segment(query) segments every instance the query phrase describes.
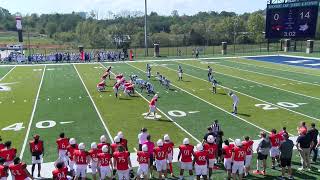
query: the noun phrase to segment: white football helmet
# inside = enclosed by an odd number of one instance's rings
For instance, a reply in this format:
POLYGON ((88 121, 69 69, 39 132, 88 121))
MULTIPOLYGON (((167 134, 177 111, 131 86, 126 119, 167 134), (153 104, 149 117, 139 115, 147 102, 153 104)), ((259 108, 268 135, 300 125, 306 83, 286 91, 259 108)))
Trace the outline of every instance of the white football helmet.
POLYGON ((239 147, 240 146, 242 146, 242 143, 240 139, 236 139, 235 141, 235 145, 239 147))
POLYGON ((170 141, 170 138, 168 134, 164 135, 164 141, 170 141))
POLYGON ((190 143, 188 138, 185 138, 183 141, 184 146, 185 145, 188 145, 190 143))
POLYGON ((105 144, 102 148, 102 152, 107 153, 108 151, 108 146, 106 145, 105 144))
POLYGON ((157 146, 163 146, 163 142, 160 138, 157 142, 157 146))
POLYGON ((76 143, 76 142, 75 138, 71 138, 69 141, 70 146, 71 145, 75 145, 76 143))
POLYGON ((120 141, 120 140, 119 136, 115 136, 114 138, 114 142, 117 143, 121 142, 120 141))
POLYGON ((197 150, 199 151, 203 151, 203 145, 201 144, 197 144, 197 150))
POLYGON ((211 144, 214 143, 214 137, 211 135, 210 134, 207 138, 207 142, 211 144))
POLYGON ((122 131, 119 131, 117 135, 121 140, 124 136, 122 131))
POLYGON ((107 137, 106 139, 105 135, 102 135, 100 138, 100 142, 103 143, 105 143, 107 141, 107 137))
POLYGON ((146 144, 142 146, 142 151, 147 152, 148 152, 148 146, 146 144))
POLYGON ((85 150, 85 144, 84 143, 81 143, 78 145, 78 149, 81 150, 85 150))
POLYGON ((98 143, 95 142, 91 143, 91 149, 97 149, 97 144, 98 143))

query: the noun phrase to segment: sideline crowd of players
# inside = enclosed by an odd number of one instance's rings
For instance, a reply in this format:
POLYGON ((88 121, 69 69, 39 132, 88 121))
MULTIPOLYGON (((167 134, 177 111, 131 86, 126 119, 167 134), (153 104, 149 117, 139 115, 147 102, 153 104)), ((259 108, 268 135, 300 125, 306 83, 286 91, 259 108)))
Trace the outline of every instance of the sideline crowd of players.
MULTIPOLYGON (((138 136, 139 144, 139 148, 136 154, 137 156, 138 168, 135 173, 130 159, 131 154, 128 150, 128 142, 121 131, 117 133, 112 142, 108 142, 107 138, 104 134, 99 138, 99 143, 92 142, 89 150, 83 142, 78 144, 75 138, 67 138, 64 133, 60 134, 56 141, 57 149, 57 160, 54 165, 56 169, 52 171, 52 178, 56 180, 79 179, 85 179, 87 176, 87 167, 91 168, 93 179, 113 179, 117 178, 122 180, 137 179, 147 179, 156 177, 152 170, 156 170, 159 179, 167 178, 168 174, 172 177, 176 177, 180 179, 194 179, 194 172, 197 179, 209 179, 214 178, 214 171, 220 167, 219 164, 222 163, 226 171, 227 179, 241 179, 250 175, 252 156, 254 151, 253 146, 254 142, 247 135, 243 140, 237 139, 232 143, 227 140, 223 140, 223 133, 217 121, 213 125, 208 128, 208 133, 203 137, 203 142, 193 146, 188 138, 183 139, 182 144, 178 146, 179 151, 177 160, 180 164, 180 171, 178 176, 175 176, 172 164, 175 144, 171 140, 168 134, 164 135, 162 139, 157 140, 156 143, 152 143, 151 137, 146 128, 142 128, 138 136), (185 176, 184 171, 188 171, 189 177, 185 176)), ((285 179, 286 168, 288 168, 288 178, 293 179, 291 167, 291 160, 294 145, 284 127, 279 133, 273 128, 268 136, 264 131, 260 135, 261 139, 256 150, 258 154, 257 159, 257 169, 252 172, 255 174, 267 175, 266 168, 266 160, 269 155, 272 160, 272 168, 275 169, 280 165, 282 172, 281 178, 285 179), (262 168, 259 166, 262 160, 262 168)), ((31 156, 32 168, 31 173, 28 172, 26 164, 17 157, 17 150, 11 146, 11 141, 6 141, 3 145, 0 141, 0 180, 6 180, 9 173, 17 180, 33 179, 36 164, 38 167, 38 172, 37 176, 41 178, 41 165, 43 161, 44 149, 44 144, 39 135, 34 135, 33 139, 29 143, 31 156)), ((305 140, 304 137, 308 137, 309 144, 308 151, 318 148, 319 144, 317 141, 318 131, 313 123, 309 130, 303 122, 298 128, 299 136, 296 145, 301 155, 304 150, 302 146, 305 140)), ((306 158, 311 158, 302 156, 302 170, 310 171, 310 165, 305 164, 306 158)), ((317 161, 317 155, 315 152, 313 161, 317 161)))

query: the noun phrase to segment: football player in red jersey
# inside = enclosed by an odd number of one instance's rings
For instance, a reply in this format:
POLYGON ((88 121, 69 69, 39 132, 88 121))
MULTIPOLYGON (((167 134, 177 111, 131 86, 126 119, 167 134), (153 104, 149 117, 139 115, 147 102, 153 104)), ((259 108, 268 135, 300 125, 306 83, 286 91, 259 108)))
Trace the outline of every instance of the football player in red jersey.
POLYGON ((113 143, 110 145, 111 149, 111 154, 112 154, 117 151, 118 151, 118 147, 121 146, 122 146, 120 139, 118 136, 115 136, 114 139, 114 143, 113 143))
POLYGON ((41 171, 41 165, 43 161, 44 149, 44 144, 42 140, 39 140, 40 136, 38 135, 34 135, 34 140, 30 141, 29 144, 30 148, 30 152, 32 156, 32 176, 34 176, 35 165, 37 164, 38 166, 38 177, 41 177, 40 173, 41 171))
POLYGON ((167 152, 163 145, 163 142, 160 138, 157 142, 157 147, 155 147, 153 151, 154 155, 155 162, 157 171, 159 175, 159 179, 162 179, 162 175, 163 173, 166 179, 167 175, 167 152))
POLYGON ((249 136, 246 136, 245 139, 246 140, 242 142, 243 145, 246 150, 245 168, 245 177, 249 175, 251 165, 253 150, 253 146, 254 142, 251 140, 249 136))
POLYGON ((111 72, 111 68, 113 67, 109 66, 102 76, 101 78, 104 82, 108 76, 110 81, 111 77, 110 76, 111 72))
POLYGON ((83 180, 87 179, 86 178, 86 173, 88 162, 90 162, 90 158, 91 159, 89 154, 85 149, 85 145, 84 143, 80 143, 78 147, 78 150, 75 150, 74 153, 73 158, 75 162, 75 168, 76 166, 75 175, 75 180, 78 180, 80 178, 83 180))
POLYGON ((183 145, 180 145, 179 147, 178 162, 180 162, 180 175, 179 179, 183 179, 184 171, 187 170, 189 171, 190 179, 193 179, 193 174, 192 159, 194 151, 193 152, 194 147, 192 144, 191 146, 188 138, 185 138, 183 141, 183 145), (181 161, 180 159, 181 157, 181 161))
POLYGON ((148 178, 149 167, 150 161, 150 156, 148 150, 148 146, 144 144, 142 147, 142 151, 138 151, 137 154, 137 161, 139 164, 137 172, 137 179, 141 179, 141 176, 143 176, 143 178, 147 180, 148 178))
POLYGON ((14 179, 15 180, 26 180, 33 179, 33 178, 30 173, 29 173, 27 169, 27 165, 25 163, 21 162, 20 163, 20 159, 21 158, 18 157, 14 158, 13 163, 14 164, 10 164, 9 167, 11 174, 14 179))
POLYGON ((67 163, 67 148, 69 145, 69 138, 65 137, 65 133, 60 133, 59 137, 56 141, 59 157, 59 159, 65 162, 66 165, 67 163))
POLYGON ((55 180, 68 180, 68 176, 67 178, 68 173, 68 169, 65 165, 64 162, 59 162, 57 163, 56 164, 56 169, 52 171, 52 179, 55 180))
POLYGON ((107 139, 105 135, 102 135, 100 138, 100 142, 97 147, 98 147, 100 154, 102 151, 102 147, 105 145, 107 145, 110 152, 110 143, 107 142, 107 139))
POLYGON ((0 157, 0 180, 7 180, 8 174, 8 166, 6 166, 4 165, 5 161, 5 159, 0 157))
POLYGON ((227 140, 225 140, 224 143, 225 144, 222 149, 223 152, 222 153, 224 157, 224 166, 226 170, 228 178, 228 180, 231 179, 231 175, 232 161, 232 153, 234 145, 233 144, 229 144, 229 141, 227 140))
POLYGON ((214 142, 215 140, 213 136, 211 135, 210 134, 207 138, 207 143, 204 144, 204 150, 208 153, 209 165, 208 163, 209 171, 209 179, 211 178, 212 172, 212 171, 215 167, 215 165, 217 162, 216 157, 217 159, 218 151, 218 145, 214 142))
POLYGON ((158 100, 158 96, 156 93, 149 103, 149 111, 145 117, 149 117, 153 112, 153 116, 155 120, 156 119, 156 115, 157 105, 156 105, 158 100))
POLYGON ((235 142, 235 147, 233 148, 232 157, 233 164, 232 167, 232 175, 234 180, 236 179, 236 176, 239 176, 239 180, 242 180, 243 176, 244 168, 244 163, 246 156, 246 149, 244 148, 240 139, 236 139, 235 142))
POLYGON ((117 135, 120 139, 121 146, 122 145, 125 149, 127 152, 128 150, 127 139, 125 139, 122 131, 119 131, 117 134, 117 135))
POLYGON ((69 166, 70 172, 72 175, 73 177, 74 175, 74 168, 75 162, 73 158, 74 156, 74 151, 77 150, 78 150, 78 145, 76 144, 76 140, 73 138, 72 137, 69 141, 69 146, 67 148, 67 152, 69 160, 69 164, 68 162, 69 166))
POLYGON ((130 159, 130 154, 127 150, 126 152, 124 148, 125 147, 119 146, 117 152, 113 153, 114 168, 117 170, 118 178, 120 180, 129 180, 129 174, 132 167, 130 159))
POLYGON ((277 134, 277 132, 274 128, 273 130, 272 128, 271 133, 269 136, 270 144, 271 142, 270 156, 272 159, 272 169, 275 169, 276 164, 276 160, 279 165, 280 163, 280 152, 279 148, 280 144, 282 138, 280 134, 277 134))
POLYGON ((197 178, 197 180, 200 180, 201 175, 202 176, 204 180, 208 179, 207 178, 208 170, 208 165, 209 161, 208 156, 208 152, 204 150, 203 146, 202 144, 198 144, 197 146, 197 150, 198 151, 194 152, 193 167, 194 167, 197 178))
POLYGON ((120 81, 119 83, 118 81, 114 86, 113 88, 115 95, 116 98, 118 98, 118 95, 119 89, 121 85, 120 81))
POLYGON ((113 166, 111 159, 112 157, 110 153, 107 145, 104 145, 102 148, 102 153, 99 153, 98 156, 98 164, 100 171, 100 179, 103 180, 106 178, 111 179, 112 176, 113 166))
POLYGON ((165 135, 164 136, 164 147, 166 150, 168 155, 167 160, 167 162, 169 166, 168 168, 170 173, 172 177, 174 177, 172 165, 173 157, 173 152, 174 144, 170 139, 169 135, 167 134, 165 135))
POLYGON ((89 154, 91 158, 90 165, 92 172, 92 174, 93 180, 96 180, 97 169, 98 165, 97 167, 98 163, 98 155, 99 151, 97 147, 97 145, 94 141, 91 145, 91 149, 89 150, 89 154))
POLYGON ((98 83, 97 86, 97 90, 100 92, 104 91, 106 86, 106 85, 105 81, 102 81, 98 83))
POLYGON ((11 148, 11 146, 12 142, 10 141, 6 141, 4 145, 5 145, 5 149, 4 147, 0 152, 0 156, 6 160, 5 165, 8 166, 13 163, 13 161, 16 156, 17 150, 15 148, 11 148))

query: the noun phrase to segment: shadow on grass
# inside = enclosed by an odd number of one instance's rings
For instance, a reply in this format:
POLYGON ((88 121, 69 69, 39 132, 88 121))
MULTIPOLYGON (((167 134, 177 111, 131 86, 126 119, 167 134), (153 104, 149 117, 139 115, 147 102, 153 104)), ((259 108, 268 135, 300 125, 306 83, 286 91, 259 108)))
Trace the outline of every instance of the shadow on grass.
POLYGON ((238 115, 247 117, 251 117, 251 115, 242 113, 238 113, 238 115))

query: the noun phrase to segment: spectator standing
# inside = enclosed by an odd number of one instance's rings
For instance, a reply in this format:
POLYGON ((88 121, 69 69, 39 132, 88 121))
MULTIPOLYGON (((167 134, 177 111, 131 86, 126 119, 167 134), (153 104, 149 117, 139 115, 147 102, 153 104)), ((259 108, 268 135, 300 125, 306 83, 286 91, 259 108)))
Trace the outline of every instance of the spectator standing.
POLYGON ((312 170, 310 168, 310 151, 313 143, 309 135, 307 135, 307 133, 306 129, 304 129, 300 131, 300 134, 298 138, 297 137, 296 145, 300 155, 302 167, 300 168, 298 168, 298 170, 302 170, 307 169, 308 171, 312 170))
POLYGON ((317 145, 318 143, 318 139, 319 131, 316 129, 315 124, 316 123, 312 123, 311 125, 311 129, 308 130, 307 135, 310 136, 310 137, 312 141, 311 152, 313 152, 312 162, 313 160, 314 164, 317 160, 318 153, 318 149, 317 145))
POLYGON ((265 132, 261 132, 260 135, 261 139, 259 143, 256 151, 258 152, 257 163, 256 165, 257 167, 256 171, 254 171, 254 174, 260 174, 265 175, 266 173, 266 162, 271 146, 271 144, 265 132), (260 161, 262 161, 263 167, 263 169, 261 173, 260 171, 260 161))
POLYGON ((139 149, 139 151, 142 151, 142 146, 147 140, 148 135, 149 135, 146 128, 142 128, 140 133, 138 135, 139 149))
POLYGON ((288 169, 288 173, 289 179, 293 179, 292 173, 291 164, 292 157, 294 144, 292 140, 290 140, 288 134, 285 133, 284 135, 283 133, 284 141, 280 144, 279 149, 281 154, 280 155, 280 159, 282 170, 282 174, 281 179, 285 179, 286 166, 288 169))

